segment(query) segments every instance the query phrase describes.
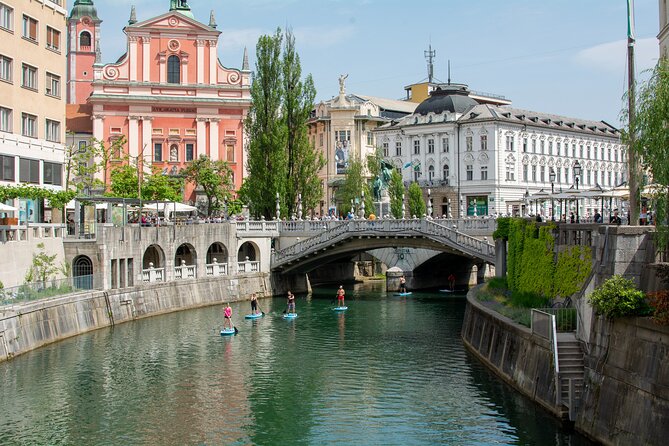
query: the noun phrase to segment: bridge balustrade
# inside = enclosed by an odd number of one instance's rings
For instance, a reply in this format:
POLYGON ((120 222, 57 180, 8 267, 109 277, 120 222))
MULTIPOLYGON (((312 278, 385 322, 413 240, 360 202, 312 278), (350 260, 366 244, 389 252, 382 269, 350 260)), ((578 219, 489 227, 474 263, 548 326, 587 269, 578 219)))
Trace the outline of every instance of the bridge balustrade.
POLYGON ((206 276, 224 276, 228 274, 228 263, 218 263, 214 258, 214 263, 205 265, 205 272, 206 276))
POLYGON ((183 265, 175 268, 175 278, 176 280, 197 278, 197 269, 196 265, 183 265))
POLYGON ((260 268, 260 262, 258 261, 247 261, 243 262, 238 262, 238 272, 240 273, 259 272, 260 268))
POLYGON ((147 283, 158 282, 165 282, 165 268, 156 268, 150 267, 150 268, 142 270, 142 281, 147 283))
POLYGON ((254 233, 258 234, 272 232, 277 232, 279 226, 277 221, 266 221, 262 220, 258 221, 243 221, 236 221, 230 222, 235 225, 238 233, 254 233))

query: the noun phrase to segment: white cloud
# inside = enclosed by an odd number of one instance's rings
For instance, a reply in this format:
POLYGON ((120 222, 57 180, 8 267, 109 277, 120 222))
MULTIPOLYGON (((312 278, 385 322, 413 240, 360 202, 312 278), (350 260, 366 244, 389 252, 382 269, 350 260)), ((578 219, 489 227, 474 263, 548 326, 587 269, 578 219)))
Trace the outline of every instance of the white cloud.
MULTIPOLYGON (((582 65, 596 70, 617 73, 624 73, 627 65, 627 40, 619 40, 598 45, 584 49, 578 52, 575 57, 576 61, 582 65)), ((659 56, 659 49, 657 40, 651 37, 637 40, 635 46, 635 61, 637 73, 650 68, 654 67, 659 56)))

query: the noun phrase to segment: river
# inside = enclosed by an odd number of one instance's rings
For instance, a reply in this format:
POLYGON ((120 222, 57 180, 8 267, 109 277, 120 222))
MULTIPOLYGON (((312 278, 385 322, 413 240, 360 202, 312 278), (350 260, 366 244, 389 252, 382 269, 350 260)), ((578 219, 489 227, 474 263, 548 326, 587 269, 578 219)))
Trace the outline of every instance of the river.
POLYGON ((261 299, 260 304, 267 316, 254 321, 242 319, 249 309, 249 302, 232 303, 233 321, 240 334, 224 338, 218 334, 223 308, 218 306, 158 316, 88 333, 25 354, 0 365, 0 445, 342 445, 591 445, 585 438, 562 430, 556 420, 496 378, 465 350, 459 335, 465 307, 464 296, 422 293, 400 298, 377 287, 366 285, 348 291, 346 313, 334 313, 334 290, 316 290, 311 297, 298 296, 296 320, 282 319, 286 299, 261 299))

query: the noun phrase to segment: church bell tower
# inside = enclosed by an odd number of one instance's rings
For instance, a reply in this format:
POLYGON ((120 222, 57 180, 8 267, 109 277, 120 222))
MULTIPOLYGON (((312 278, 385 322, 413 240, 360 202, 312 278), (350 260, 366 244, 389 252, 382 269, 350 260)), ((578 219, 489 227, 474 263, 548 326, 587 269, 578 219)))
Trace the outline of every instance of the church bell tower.
POLYGON ((93 71, 93 65, 100 62, 101 55, 99 46, 101 21, 98 16, 93 0, 75 0, 71 13, 68 19, 67 56, 67 104, 84 104, 92 91, 93 71))

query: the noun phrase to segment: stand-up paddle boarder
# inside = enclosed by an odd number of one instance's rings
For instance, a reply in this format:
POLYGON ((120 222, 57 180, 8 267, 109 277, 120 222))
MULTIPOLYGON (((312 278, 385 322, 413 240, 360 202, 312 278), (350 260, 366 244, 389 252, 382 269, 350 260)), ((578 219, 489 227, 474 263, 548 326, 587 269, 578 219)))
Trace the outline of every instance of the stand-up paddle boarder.
POLYGON ((342 285, 341 284, 339 288, 337 291, 338 307, 344 307, 345 290, 344 290, 342 285))

